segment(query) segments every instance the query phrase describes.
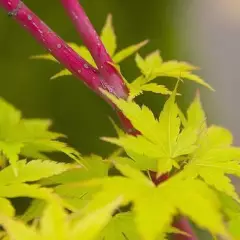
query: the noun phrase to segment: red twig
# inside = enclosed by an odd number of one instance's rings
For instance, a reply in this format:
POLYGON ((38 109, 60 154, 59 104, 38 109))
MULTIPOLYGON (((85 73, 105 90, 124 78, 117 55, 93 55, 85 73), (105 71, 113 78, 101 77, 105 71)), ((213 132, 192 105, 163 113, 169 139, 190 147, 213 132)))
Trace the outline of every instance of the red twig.
POLYGON ((113 62, 111 58, 105 48, 97 33, 85 12, 77 0, 61 0, 62 4, 75 25, 84 43, 90 52, 98 67, 99 71, 104 79, 106 84, 107 89, 118 97, 122 98, 126 98, 128 95, 128 90, 122 78, 116 69, 109 63, 113 62))
POLYGON ((103 81, 97 69, 92 66, 72 49, 56 34, 42 21, 20 0, 0 0, 0 7, 3 7, 8 13, 11 16, 35 38, 46 49, 62 64, 69 70, 78 78, 80 79, 93 90, 98 93, 100 93, 99 88, 102 87, 102 83, 103 81))

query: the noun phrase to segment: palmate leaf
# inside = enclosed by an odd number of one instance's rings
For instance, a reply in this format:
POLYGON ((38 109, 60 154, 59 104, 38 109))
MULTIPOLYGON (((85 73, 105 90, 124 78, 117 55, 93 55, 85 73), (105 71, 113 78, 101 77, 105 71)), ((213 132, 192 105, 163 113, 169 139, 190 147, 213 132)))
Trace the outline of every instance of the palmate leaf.
POLYGON ((212 90, 213 90, 211 86, 205 82, 198 76, 192 73, 192 71, 197 69, 196 67, 186 62, 172 61, 163 62, 159 52, 157 51, 156 51, 147 56, 144 60, 138 53, 136 56, 135 60, 138 67, 141 71, 143 75, 145 78, 145 84, 153 80, 158 77, 171 77, 179 79, 185 79, 193 81, 198 83, 212 90))
POLYGON ((198 141, 201 136, 206 130, 206 117, 201 104, 199 94, 197 94, 197 95, 187 110, 187 118, 184 117, 186 116, 181 115, 181 111, 179 108, 178 115, 181 120, 182 124, 184 127, 179 135, 178 135, 176 143, 174 149, 174 156, 179 156, 188 154, 193 152, 197 147, 198 141))
POLYGON ((239 202, 235 201, 232 197, 221 192, 219 192, 219 198, 223 207, 224 214, 226 215, 226 220, 227 226, 229 231, 233 237, 233 239, 239 239, 240 237, 240 231, 239 227, 240 221, 240 206, 239 202))
POLYGON ((104 205, 100 208, 92 212, 91 212, 74 225, 72 230, 70 233, 70 238, 76 240, 80 239, 80 238, 88 240, 96 239, 96 238, 104 227, 105 227, 110 220, 111 220, 112 214, 117 207, 121 204, 121 197, 119 197, 114 200, 106 205, 104 205))
POLYGON ((22 222, 18 221, 8 217, 0 215, 0 220, 1 224, 7 232, 10 239, 27 240, 33 240, 31 239, 38 240, 43 240, 37 233, 35 230, 35 229, 29 227, 22 222))
MULTIPOLYGON (((237 199, 239 199, 232 184, 230 178, 226 175, 229 174, 240 175, 240 167, 239 163, 240 155, 240 148, 234 147, 232 145, 233 138, 230 132, 226 129, 214 125, 208 128, 206 122, 206 117, 201 105, 199 96, 197 96, 191 105, 188 110, 188 119, 186 120, 185 129, 195 129, 195 135, 190 135, 185 139, 188 141, 192 137, 196 136, 197 148, 193 151, 189 157, 189 163, 185 166, 184 173, 187 177, 191 176, 196 177, 201 177, 204 181, 218 190, 224 192, 237 199)), ((180 143, 184 142, 179 135, 180 143)), ((180 146, 180 152, 184 149, 180 146)))
POLYGON ((26 160, 19 160, 16 164, 18 171, 18 176, 14 175, 13 168, 11 165, 5 168, 0 171, 0 203, 1 201, 0 214, 12 216, 14 215, 14 209, 13 207, 7 198, 25 197, 34 198, 50 201, 56 197, 52 189, 42 188, 38 185, 34 185, 26 184, 26 182, 34 182, 44 178, 59 174, 73 167, 69 164, 60 163, 56 163, 52 161, 46 160, 45 161, 39 160, 33 160, 27 163, 26 160))
POLYGON ((149 81, 147 77, 150 73, 151 75, 152 68, 157 66, 161 64, 162 63, 162 59, 160 55, 159 51, 155 51, 147 56, 145 60, 145 62, 137 53, 136 58, 136 62, 139 68, 142 69, 142 72, 145 72, 146 75, 144 75, 140 76, 130 83, 127 83, 127 84, 129 91, 129 100, 131 100, 140 95, 145 91, 157 93, 165 95, 170 95, 171 91, 167 89, 167 87, 163 85, 161 85, 154 83, 149 83, 149 81))
POLYGON ((92 155, 84 158, 86 164, 86 168, 76 169, 70 170, 63 173, 57 176, 54 176, 41 183, 46 184, 60 184, 53 189, 61 198, 65 200, 74 211, 84 208, 92 198, 92 196, 100 189, 97 187, 93 187, 74 185, 69 186, 70 183, 82 181, 90 180, 94 178, 103 178, 108 176, 108 171, 111 166, 111 164, 108 159, 104 159, 96 155, 92 155))
POLYGON ((176 89, 175 91, 165 104, 158 120, 154 117, 152 112, 145 106, 141 107, 132 101, 125 101, 121 99, 118 99, 107 93, 106 94, 116 105, 131 122, 136 129, 140 131, 142 135, 136 136, 125 135, 118 138, 102 138, 105 140, 118 145, 124 148, 131 159, 132 158, 136 163, 142 162, 146 164, 140 169, 149 169, 157 171, 161 173, 167 172, 171 170, 173 165, 178 167, 178 159, 180 156, 192 153, 196 147, 198 125, 191 125, 181 128, 181 121, 179 117, 179 109, 175 101, 176 89), (157 169, 152 169, 152 168, 157 160, 157 169))
MULTIPOLYGON (((131 212, 125 212, 123 213, 119 213, 114 216, 108 224, 103 230, 98 239, 99 240, 113 240, 111 239, 118 240, 137 240, 141 239, 138 232, 135 221, 134 220, 134 214, 131 212)), ((178 229, 170 226, 166 233, 172 233, 181 234, 187 236, 188 236, 185 232, 181 231, 178 229)), ((157 240, 161 240, 168 239, 164 236, 168 234, 160 234, 160 235, 157 239, 157 240)))
POLYGON ((57 139, 65 136, 48 130, 51 124, 50 120, 30 119, 26 119, 22 118, 21 113, 10 104, 4 100, 5 99, 0 98, 0 140, 0 151, 9 161, 13 167, 13 170, 16 176, 17 174, 17 163, 20 154, 27 157, 34 158, 39 158, 46 159, 46 156, 42 153, 47 152, 52 152, 59 151, 64 153, 71 158, 79 162, 81 157, 77 151, 70 147, 66 144, 62 142, 57 141, 57 139))
MULTIPOLYGON (((53 185, 53 191, 61 197, 65 202, 70 210, 76 211, 83 208, 91 200, 94 193, 100 189, 93 187, 73 186, 69 187, 69 183, 89 180, 98 177, 100 178, 108 176, 108 171, 112 163, 108 160, 96 155, 92 155, 87 157, 84 157, 85 167, 77 168, 74 165, 72 168, 71 164, 64 172, 54 175, 48 177, 41 180, 40 183, 43 186, 49 186, 53 185)), ((40 216, 45 205, 44 201, 34 200, 22 217, 22 219, 28 221, 40 216)), ((60 170, 62 168, 59 166, 60 170)), ((56 169, 57 172, 57 166, 56 169)))
POLYGON ((189 164, 185 168, 185 172, 187 175, 200 176, 204 181, 218 190, 224 192, 228 194, 236 199, 238 199, 235 189, 230 179, 226 174, 240 175, 240 148, 232 147, 231 144, 232 138, 230 132, 223 128, 215 126, 211 126, 204 135, 199 143, 199 147, 196 150, 191 157, 189 164))
MULTIPOLYGON (((138 51, 140 49, 148 43, 148 40, 143 41, 139 43, 129 46, 117 52, 116 53, 117 47, 117 38, 115 34, 112 22, 112 17, 110 13, 107 17, 106 21, 101 32, 101 39, 109 54, 112 58, 115 64, 116 63, 117 64, 121 62, 138 51)), ((96 67, 96 65, 90 53, 86 47, 84 46, 80 46, 75 43, 71 42, 67 44, 82 57, 95 67, 96 67)), ((32 56, 31 59, 42 60, 50 60, 58 63, 58 61, 50 54, 39 54, 41 55, 32 56)), ((63 69, 58 73, 51 77, 51 79, 55 79, 59 77, 64 76, 72 75, 72 73, 66 69, 63 69)))
POLYGON ((65 184, 70 182, 74 182, 83 181, 98 177, 103 177, 108 176, 108 171, 110 167, 110 163, 108 159, 104 159, 101 157, 97 155, 92 154, 92 155, 83 157, 83 160, 85 164, 83 165, 86 167, 76 168, 70 168, 62 173, 55 176, 50 177, 41 181, 41 184, 44 185, 61 184, 65 184))
POLYGON ((36 198, 50 201, 51 200, 54 198, 53 190, 45 188, 42 188, 38 185, 32 185, 21 183, 20 184, 4 185, 0 185, 0 197, 5 198, 27 197, 32 198, 36 198))
POLYGON ((169 95, 173 92, 169 91, 166 86, 157 84, 155 83, 148 83, 147 84, 146 79, 144 76, 140 76, 131 83, 127 84, 127 85, 129 89, 129 100, 131 100, 140 95, 145 91, 157 93, 165 95, 169 95))
POLYGON ((103 230, 100 235, 101 236, 97 239, 100 240, 104 239, 107 240, 113 240, 111 239, 118 240, 127 240, 125 239, 134 240, 138 240, 141 238, 140 237, 137 230, 136 225, 134 221, 134 216, 131 212, 127 212, 125 213, 120 213, 114 216, 108 224, 103 230))
MULTIPOLYGON (((5 185, 0 185, 0 206, 1 204, 0 211, 0 215, 2 215, 13 216, 15 212, 14 208, 11 204, 11 202, 7 199, 12 198, 25 197, 44 200, 46 202, 51 202, 56 199, 60 199, 59 198, 55 193, 54 194, 52 189, 47 188, 43 188, 39 185, 34 184, 34 185, 27 184, 23 183, 13 183, 15 184, 5 185)), ((67 207, 67 203, 61 200, 61 204, 65 204, 67 207)), ((32 220, 32 218, 29 219, 25 218, 28 220, 32 220)), ((36 216, 35 212, 33 216, 36 216)))
POLYGON ((14 175, 12 170, 12 166, 9 166, 0 171, 0 185, 6 185, 20 183, 37 181, 41 179, 60 174, 72 168, 73 168, 73 166, 63 163, 58 163, 53 161, 45 160, 33 160, 27 163, 27 161, 25 160, 21 160, 16 163, 16 166, 18 170, 18 175, 16 176, 14 175))
POLYGON ((67 214, 61 205, 56 199, 45 208, 43 215, 40 221, 40 228, 36 229, 35 227, 25 225, 23 222, 14 220, 13 219, 1 214, 0 217, 0 224, 4 227, 8 234, 11 239, 26 240, 30 239, 45 240, 51 240, 55 239, 62 240, 71 239, 76 240, 81 239, 90 240, 94 240, 105 226, 111 218, 112 213, 118 206, 121 202, 121 198, 119 198, 93 212, 90 212, 82 217, 81 219, 71 220, 71 215, 67 214))
POLYGON ((130 202, 133 202, 133 210, 135 222, 139 233, 142 239, 152 240, 156 239, 159 235, 167 231, 175 215, 179 213, 186 215, 201 227, 205 228, 214 233, 225 234, 225 230, 220 211, 220 206, 218 199, 213 190, 212 190, 203 182, 199 180, 189 179, 182 179, 181 175, 173 177, 162 184, 158 186, 156 186, 140 172, 126 165, 121 165, 117 164, 116 167, 125 177, 111 177, 104 179, 98 179, 88 183, 93 185, 95 184, 101 186, 101 191, 97 193, 87 207, 86 211, 97 209, 103 204, 110 202, 118 196, 122 196, 124 205, 130 202))
POLYGON ((0 198, 0 214, 3 214, 7 216, 11 217, 15 215, 15 210, 10 201, 5 198, 0 198))
POLYGON ((37 218, 40 218, 46 206, 46 202, 42 200, 38 199, 33 199, 26 211, 20 217, 21 220, 25 222, 29 222, 30 221, 37 218))

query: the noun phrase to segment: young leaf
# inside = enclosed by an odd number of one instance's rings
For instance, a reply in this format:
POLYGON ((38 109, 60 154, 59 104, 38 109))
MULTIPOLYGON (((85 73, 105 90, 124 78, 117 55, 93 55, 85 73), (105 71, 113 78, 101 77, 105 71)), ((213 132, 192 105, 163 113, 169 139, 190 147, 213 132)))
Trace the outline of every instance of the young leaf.
MULTIPOLYGON (((163 60, 160 55, 160 53, 157 49, 157 51, 153 52, 150 54, 144 59, 138 54, 136 56, 135 60, 138 67, 141 71, 144 76, 149 77, 156 68, 160 66, 163 62, 163 60)), ((148 81, 147 79, 146 83, 148 81)))
POLYGON ((54 57, 50 54, 38 54, 40 55, 35 55, 30 57, 30 59, 39 60, 48 60, 58 63, 58 61, 54 58, 56 57, 54 57))
POLYGON ((71 185, 72 183, 82 181, 89 180, 97 177, 102 178, 108 176, 108 171, 111 164, 108 159, 105 160, 100 157, 96 155, 92 155, 83 159, 86 163, 86 168, 74 168, 64 172, 58 175, 50 177, 41 181, 41 185, 58 185, 54 189, 55 193, 56 193, 63 199, 64 199, 68 206, 71 210, 75 211, 82 208, 92 199, 92 195, 99 189, 95 187, 84 187, 76 185, 71 185))
POLYGON ((140 239, 140 237, 137 231, 135 222, 134 221, 134 216, 133 214, 128 212, 129 213, 120 213, 114 216, 108 224, 103 230, 98 239, 99 240, 105 239, 106 240, 113 240, 111 239, 118 240, 125 240, 127 239, 132 240, 136 240, 140 239))
POLYGON ((140 76, 132 82, 133 83, 128 84, 129 92, 129 100, 131 100, 135 98, 137 96, 141 94, 145 91, 151 91, 149 92, 159 93, 165 95, 169 95, 172 93, 171 91, 167 89, 167 87, 163 85, 159 85, 155 83, 147 83, 147 81, 145 77, 144 76, 140 76))
POLYGON ((19 158, 18 155, 20 154, 21 150, 21 149, 24 145, 21 143, 8 142, 0 141, 0 150, 3 154, 9 161, 12 166, 12 169, 16 177, 18 173, 17 170, 17 162, 19 158))
POLYGON ((103 43, 106 48, 106 49, 110 55, 111 56, 113 56, 115 52, 117 47, 116 38, 116 37, 112 23, 112 16, 110 13, 107 17, 106 22, 102 30, 101 35, 101 39, 103 43))
POLYGON ((107 179, 99 179, 94 182, 102 187, 100 192, 96 194, 87 207, 88 211, 92 209, 96 209, 103 204, 111 201, 118 196, 123 196, 124 200, 122 204, 133 203, 133 208, 136 224, 141 237, 144 239, 152 240, 167 231, 175 215, 179 212, 189 217, 200 226, 209 230, 215 233, 225 234, 225 231, 220 210, 220 205, 214 192, 203 182, 198 180, 190 179, 183 180, 181 176, 173 177, 157 187, 141 173, 138 171, 133 169, 126 165, 121 165, 117 164, 116 167, 125 177, 111 177, 107 179))
POLYGON ((223 211, 227 218, 226 219, 228 230, 230 233, 234 238, 235 239, 239 239, 240 237, 240 231, 239 227, 240 221, 240 206, 239 202, 235 201, 233 198, 228 195, 221 192, 218 193, 223 209, 223 211))
POLYGON ((70 70, 64 69, 62 70, 56 74, 51 77, 50 79, 53 80, 63 76, 69 76, 73 74, 69 71, 70 70))
POLYGON ((188 127, 192 127, 198 129, 201 133, 206 127, 206 116, 201 103, 199 94, 198 92, 194 100, 189 107, 187 111, 187 123, 188 127))
POLYGON ((111 219, 113 211, 121 204, 121 198, 118 198, 113 201, 108 204, 108 205, 104 206, 97 210, 90 213, 85 217, 83 219, 76 223, 72 230, 69 234, 69 238, 75 240, 81 239, 88 240, 93 240, 98 236, 101 231, 107 224, 111 219))
POLYGON ((165 95, 170 95, 172 92, 167 89, 164 85, 159 85, 155 83, 149 83, 151 84, 146 84, 142 86, 142 90, 144 91, 148 91, 156 93, 159 93, 165 95))
POLYGON ((97 210, 89 213, 83 216, 83 218, 74 220, 71 215, 68 215, 64 210, 60 202, 55 198, 45 209, 42 217, 40 221, 40 226, 38 230, 33 226, 28 226, 19 221, 13 220, 13 219, 3 215, 0 215, 0 221, 1 225, 5 228, 8 234, 11 239, 26 240, 34 239, 39 240, 51 240, 55 239, 60 240, 70 239, 75 240, 81 239, 88 240, 94 240, 99 234, 111 218, 113 211, 118 207, 122 200, 119 198, 112 202, 107 205, 103 206, 97 210))
POLYGON ((69 230, 69 226, 68 222, 67 215, 64 210, 58 202, 54 202, 54 203, 48 205, 44 211, 40 223, 40 233, 43 239, 49 240, 54 239, 60 240, 64 240, 68 238, 69 230))
POLYGON ((22 197, 26 197, 43 199, 49 201, 50 201, 56 196, 52 193, 52 189, 42 188, 38 185, 19 184, 15 184, 13 185, 9 185, 3 186, 5 185, 0 185, 0 197, 11 198, 22 197))
POLYGON ((148 43, 148 40, 144 40, 146 41, 143 41, 137 44, 133 45, 132 45, 121 50, 114 55, 113 58, 114 63, 118 64, 119 63, 126 59, 126 58, 130 56, 139 50, 148 43))
POLYGON ((50 177, 41 181, 42 186, 43 185, 60 184, 66 184, 66 183, 82 181, 87 180, 98 177, 100 178, 108 175, 108 171, 110 167, 110 163, 108 161, 97 155, 91 155, 88 157, 84 157, 84 159, 85 167, 79 168, 70 168, 62 173, 58 175, 50 177))
POLYGON ((13 167, 16 176, 17 174, 17 163, 19 154, 29 157, 37 158, 40 157, 47 158, 42 152, 50 152, 59 151, 64 153, 73 159, 79 162, 80 160, 80 154, 75 150, 69 147, 64 143, 56 141, 59 138, 64 136, 61 134, 49 131, 49 128, 51 124, 50 120, 29 119, 25 119, 21 117, 21 113, 11 105, 4 100, 5 99, 0 98, 0 139, 0 150, 3 154, 9 161, 13 167))
POLYGON ((148 167, 152 170, 153 162, 157 160, 158 166, 156 170, 160 173, 163 173, 171 170, 173 165, 178 167, 177 161, 179 156, 192 153, 195 149, 196 139, 197 137, 195 128, 183 128, 181 132, 181 122, 179 116, 179 110, 175 100, 176 90, 165 104, 158 121, 154 116, 152 112, 145 106, 141 107, 131 101, 125 101, 121 99, 118 99, 109 94, 105 93, 117 106, 130 121, 137 130, 141 132, 142 135, 136 136, 132 136, 128 135, 122 136, 117 139, 109 138, 102 138, 105 140, 123 147, 127 153, 134 161, 139 162, 138 157, 145 158, 145 160, 140 160, 146 162, 146 164, 151 163, 148 167), (152 159, 154 161, 148 161, 148 159, 152 159))
POLYGON ((5 215, 11 217, 13 217, 15 213, 15 210, 10 201, 4 198, 0 198, 0 215, 5 215))
POLYGON ((178 114, 184 127, 178 137, 178 139, 176 143, 174 152, 174 156, 179 156, 188 154, 192 152, 197 148, 198 140, 201 136, 206 130, 206 119, 204 111, 203 111, 199 96, 197 95, 193 102, 192 103, 189 107, 187 111, 187 119, 182 115, 180 109, 179 110, 178 114))
POLYGON ((158 77, 173 77, 179 79, 185 79, 189 80, 194 81, 212 90, 213 90, 211 86, 205 82, 198 76, 192 73, 192 71, 197 69, 197 68, 186 62, 172 61, 163 62, 163 61, 159 53, 160 52, 155 52, 150 55, 145 58, 146 59, 143 58, 139 55, 136 56, 135 60, 138 67, 146 78, 146 82, 152 81, 153 80, 158 77))
POLYGON ((206 133, 199 142, 199 146, 196 150, 192 155, 189 163, 185 168, 185 174, 188 176, 200 176, 204 181, 218 190, 222 191, 236 199, 238 199, 238 195, 236 194, 234 186, 232 184, 230 178, 225 174, 231 174, 240 175, 240 167, 239 163, 240 153, 240 148, 232 147, 231 145, 232 141, 232 137, 230 132, 223 128, 215 126, 211 126, 213 127, 208 128, 206 133))
POLYGON ((71 165, 66 164, 62 163, 57 163, 53 161, 45 160, 33 160, 27 163, 27 161, 26 160, 22 160, 17 162, 16 167, 18 171, 18 175, 16 176, 14 175, 12 170, 12 166, 9 166, 0 171, 0 185, 4 184, 4 185, 20 183, 37 181, 43 178, 46 178, 55 175, 57 175, 66 171, 71 168, 71 165))
POLYGON ((41 215, 46 206, 46 202, 42 200, 38 199, 34 199, 31 203, 30 205, 24 213, 20 218, 22 221, 27 222, 28 222, 36 218, 40 218, 41 215))
POLYGON ((42 240, 42 238, 37 234, 36 230, 27 226, 23 223, 19 221, 14 220, 11 218, 0 215, 0 222, 7 232, 10 238, 10 239, 25 240, 42 240))
POLYGON ((94 186, 84 186, 74 185, 74 183, 68 183, 70 184, 66 184, 60 185, 54 188, 55 193, 62 198, 66 204, 67 202, 67 206, 70 210, 75 211, 82 209, 87 205, 92 198, 94 194, 98 191, 99 191, 99 188, 94 186))

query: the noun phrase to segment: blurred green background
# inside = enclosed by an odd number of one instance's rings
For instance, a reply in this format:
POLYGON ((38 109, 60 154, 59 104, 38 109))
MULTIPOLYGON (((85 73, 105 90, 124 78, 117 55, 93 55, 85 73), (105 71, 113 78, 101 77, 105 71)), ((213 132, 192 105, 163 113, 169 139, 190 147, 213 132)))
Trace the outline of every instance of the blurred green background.
MULTIPOLYGON (((115 114, 107 104, 89 90, 78 80, 73 77, 64 77, 50 82, 49 78, 62 68, 50 62, 30 60, 29 56, 45 52, 43 48, 27 33, 0 9, 0 69, 1 73, 0 90, 0 95, 20 109, 25 117, 38 118, 49 118, 53 120, 53 129, 67 135, 70 144, 84 154, 94 153, 106 155, 110 152, 113 146, 100 140, 100 136, 114 136, 114 131, 108 116, 115 118, 115 114)), ((82 0, 81 2, 96 29, 100 32, 108 13, 112 13, 116 33, 118 37, 118 43, 119 49, 146 39, 150 40, 148 46, 141 50, 142 55, 156 49, 160 49, 164 59, 188 59, 188 51, 181 51, 179 23, 184 16, 184 5, 182 0, 151 0, 147 1, 125 0, 82 0)), ((55 31, 66 40, 81 44, 81 41, 71 22, 58 0, 46 1, 40 1, 26 0, 25 3, 45 21, 55 31)), ((158 95, 147 94, 143 97, 139 97, 139 101, 144 101, 155 111, 159 112, 165 98, 158 95)), ((125 77, 131 81, 139 75, 132 57, 123 62, 121 67, 125 77)), ((167 80, 172 86, 175 81, 167 80)))

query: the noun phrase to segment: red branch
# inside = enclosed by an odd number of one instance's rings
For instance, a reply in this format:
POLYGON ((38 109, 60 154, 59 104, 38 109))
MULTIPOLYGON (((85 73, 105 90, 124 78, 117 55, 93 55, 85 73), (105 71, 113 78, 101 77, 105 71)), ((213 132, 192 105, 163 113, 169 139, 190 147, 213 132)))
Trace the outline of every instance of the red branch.
MULTIPOLYGON (((73 21, 84 42, 96 63, 98 69, 95 68, 80 56, 71 48, 27 7, 21 0, 0 0, 0 7, 4 8, 8 13, 9 16, 11 16, 23 27, 46 49, 63 65, 79 79, 83 81, 87 86, 98 94, 102 95, 100 89, 102 88, 106 90, 120 98, 127 98, 128 94, 128 90, 121 76, 111 64, 112 60, 83 9, 77 0, 61 0, 64 7, 73 21)), ((183 240, 197 240, 197 239, 188 222, 185 218, 181 218, 173 225, 186 232, 191 236, 191 238, 177 234, 174 239, 183 240)), ((117 110, 118 115, 126 131, 133 135, 141 134, 136 130, 134 129, 131 123, 121 112, 117 110)), ((156 174, 152 172, 152 180, 157 185, 162 181, 167 179, 169 176, 162 176, 160 179, 156 178, 156 174)))
POLYGON ((11 16, 23 27, 48 51, 63 65, 70 71, 78 78, 80 79, 93 90, 99 94, 99 88, 102 87, 102 83, 103 81, 99 74, 98 70, 92 66, 84 59, 80 56, 71 48, 55 33, 28 8, 24 3, 19 0, 0 0, 0 7, 2 7, 8 11, 9 16, 11 16))
POLYGON ((128 90, 122 78, 116 69, 109 63, 113 63, 113 62, 101 40, 85 12, 77 0, 61 0, 62 4, 75 25, 84 43, 90 52, 98 67, 99 71, 104 79, 106 84, 107 89, 118 97, 122 98, 126 98, 128 95, 128 90))

